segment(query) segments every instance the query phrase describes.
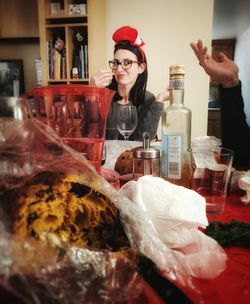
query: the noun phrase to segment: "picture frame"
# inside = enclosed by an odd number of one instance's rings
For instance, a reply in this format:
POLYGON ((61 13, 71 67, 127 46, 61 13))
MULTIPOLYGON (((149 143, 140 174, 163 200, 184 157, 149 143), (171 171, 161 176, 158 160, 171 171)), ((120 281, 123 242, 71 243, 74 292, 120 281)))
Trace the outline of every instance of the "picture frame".
POLYGON ((0 96, 13 96, 18 97, 22 95, 25 91, 24 82, 23 59, 0 59, 0 96))

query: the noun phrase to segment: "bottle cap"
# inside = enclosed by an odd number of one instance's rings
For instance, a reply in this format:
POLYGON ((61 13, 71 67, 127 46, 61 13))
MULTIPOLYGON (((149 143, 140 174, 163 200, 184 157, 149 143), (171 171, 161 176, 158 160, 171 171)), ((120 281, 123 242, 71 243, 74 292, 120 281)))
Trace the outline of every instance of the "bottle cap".
POLYGON ((180 64, 178 64, 170 66, 169 70, 170 74, 170 75, 177 74, 185 74, 185 66, 180 64))
POLYGON ((139 159, 137 158, 144 159, 152 159, 159 158, 160 156, 160 150, 156 148, 152 147, 150 147, 150 137, 149 133, 145 132, 143 134, 143 146, 141 147, 137 147, 133 149, 133 157, 139 159))

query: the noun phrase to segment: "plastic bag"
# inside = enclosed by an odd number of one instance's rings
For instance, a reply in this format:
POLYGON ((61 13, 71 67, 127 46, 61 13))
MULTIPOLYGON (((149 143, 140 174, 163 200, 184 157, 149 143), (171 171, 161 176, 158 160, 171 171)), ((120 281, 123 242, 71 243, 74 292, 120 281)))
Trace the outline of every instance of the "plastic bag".
POLYGON ((48 243, 30 239, 23 240, 11 238, 1 225, 0 248, 1 253, 0 264, 1 268, 0 275, 0 284, 7 286, 9 290, 25 303, 61 303, 65 304, 88 303, 118 303, 124 301, 131 301, 139 298, 143 291, 143 283, 136 269, 136 265, 123 257, 107 251, 100 251, 96 252, 81 248, 72 246, 63 255, 60 249, 51 247, 48 243))
MULTIPOLYGON (((16 193, 26 185, 32 182, 33 178, 44 172, 61 173, 76 176, 80 182, 98 191, 107 197, 118 207, 122 224, 132 247, 136 248, 141 253, 150 258, 156 255, 158 256, 158 267, 164 271, 166 277, 178 285, 192 285, 191 279, 185 271, 174 253, 162 243, 156 232, 152 230, 145 217, 138 208, 126 198, 121 196, 108 182, 99 175, 91 164, 79 153, 66 146, 50 127, 34 119, 29 119, 21 121, 13 119, 0 119, 0 165, 3 170, 0 171, 0 208, 2 212, 1 221, 6 233, 1 233, 0 264, 8 266, 0 268, 1 283, 13 289, 13 280, 17 279, 18 283, 23 282, 26 287, 25 292, 29 291, 27 303, 43 303, 43 297, 50 298, 61 303, 76 303, 88 296, 89 291, 92 295, 90 299, 98 301, 103 293, 106 301, 115 303, 121 300, 118 293, 121 289, 125 291, 127 300, 133 299, 141 293, 141 287, 136 278, 138 276, 135 265, 126 259, 122 261, 123 267, 118 266, 120 257, 114 257, 113 253, 87 251, 82 248, 75 249, 70 246, 61 246, 59 242, 59 251, 51 249, 51 258, 42 259, 41 264, 36 257, 45 257, 49 251, 46 245, 42 245, 38 242, 28 240, 25 238, 17 239, 11 233, 11 219, 3 210, 2 200, 8 200, 6 193, 16 193), (88 264, 90 270, 79 276, 79 267, 82 267, 81 262, 78 266, 72 261, 71 257, 79 254, 85 257, 91 256, 92 261, 88 264), (122 284, 117 277, 123 277, 127 270, 130 274, 122 284), (102 274, 100 279, 100 271, 92 266, 100 263, 102 267, 102 274), (32 259, 27 254, 28 248, 33 248, 32 259), (96 280, 101 282, 96 289, 96 280), (74 289, 81 286, 79 293, 74 289), (7 248, 16 248, 12 252, 7 248), (45 292, 40 295, 41 289, 45 292), (93 272, 93 277, 88 274, 93 272)), ((8 202, 11 206, 11 195, 8 202)), ((52 244, 57 245, 56 241, 52 244)))
MULTIPOLYGON (((225 269, 227 257, 225 252, 215 240, 198 231, 198 227, 205 228, 208 224, 206 214, 205 199, 194 191, 189 189, 172 184, 158 177, 148 176, 144 176, 135 181, 130 181, 119 190, 121 194, 128 197, 146 217, 146 222, 150 223, 148 227, 157 233, 162 245, 172 249, 178 257, 180 263, 185 270, 185 272, 194 277, 210 279, 215 277, 225 269)), ((156 254, 156 252, 152 252, 151 259, 158 265, 164 262, 164 258, 156 254)))

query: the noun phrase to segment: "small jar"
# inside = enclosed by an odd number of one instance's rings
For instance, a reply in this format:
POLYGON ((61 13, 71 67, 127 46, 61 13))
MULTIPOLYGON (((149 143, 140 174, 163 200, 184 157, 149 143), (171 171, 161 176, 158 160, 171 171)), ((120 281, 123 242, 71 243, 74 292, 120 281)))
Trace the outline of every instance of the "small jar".
POLYGON ((72 72, 72 79, 79 79, 78 67, 77 69, 77 67, 73 67, 72 72))
POLYGON ((133 178, 136 179, 144 175, 147 175, 160 176, 160 150, 154 147, 150 147, 150 137, 149 133, 145 132, 143 134, 143 146, 141 147, 137 147, 133 149, 133 178))

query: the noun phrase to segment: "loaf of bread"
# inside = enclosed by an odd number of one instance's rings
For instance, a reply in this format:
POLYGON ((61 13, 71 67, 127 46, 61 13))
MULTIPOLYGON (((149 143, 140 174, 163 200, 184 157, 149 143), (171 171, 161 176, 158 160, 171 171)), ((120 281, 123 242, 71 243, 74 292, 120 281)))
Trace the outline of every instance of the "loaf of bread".
POLYGON ((133 150, 127 150, 123 152, 122 152, 118 158, 115 164, 114 170, 117 171, 120 175, 124 175, 129 174, 133 172, 133 150))
POLYGON ((71 175, 57 174, 49 172, 45 172, 33 178, 31 182, 20 191, 16 199, 12 204, 11 213, 13 223, 12 228, 14 233, 19 236, 32 236, 38 239, 44 238, 50 233, 54 234, 61 240, 67 242, 77 244, 85 248, 98 249, 110 249, 115 251, 124 246, 128 246, 128 241, 122 227, 119 217, 119 212, 115 205, 105 195, 86 185, 80 181, 78 176, 71 175))

